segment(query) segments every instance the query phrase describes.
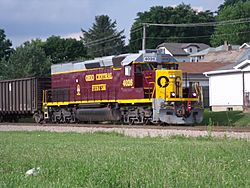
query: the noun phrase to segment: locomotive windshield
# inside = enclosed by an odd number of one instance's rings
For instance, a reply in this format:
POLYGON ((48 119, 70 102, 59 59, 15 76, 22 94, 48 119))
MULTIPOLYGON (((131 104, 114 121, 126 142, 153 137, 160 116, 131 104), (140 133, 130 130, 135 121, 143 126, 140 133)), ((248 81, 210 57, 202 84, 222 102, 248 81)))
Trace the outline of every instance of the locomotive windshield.
POLYGON ((136 67, 135 72, 138 73, 142 73, 144 71, 150 70, 154 70, 154 68, 153 64, 145 63, 143 64, 137 64, 136 67))
POLYGON ((137 73, 142 73, 143 71, 154 70, 156 69, 161 70, 178 70, 178 64, 174 63, 139 63, 141 64, 136 64, 135 67, 136 68, 135 71, 137 73))
POLYGON ((156 63, 152 64, 154 67, 154 68, 160 70, 158 69, 163 70, 178 70, 178 64, 174 63, 159 63, 155 64, 156 63))

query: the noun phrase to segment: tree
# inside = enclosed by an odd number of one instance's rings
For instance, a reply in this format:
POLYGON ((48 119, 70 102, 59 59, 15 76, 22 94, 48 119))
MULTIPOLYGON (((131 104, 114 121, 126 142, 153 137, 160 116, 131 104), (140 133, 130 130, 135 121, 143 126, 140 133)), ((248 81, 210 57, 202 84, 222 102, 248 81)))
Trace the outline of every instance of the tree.
POLYGON ((10 40, 8 39, 6 39, 5 31, 2 29, 0 29, 0 61, 2 58, 6 58, 8 59, 10 55, 14 50, 11 48, 12 44, 10 40))
MULTIPOLYGON (((240 45, 244 43, 245 42, 249 42, 250 36, 250 32, 249 34, 250 29, 249 18, 248 21, 249 22, 244 22, 244 20, 240 23, 234 24, 233 25, 234 21, 229 22, 232 24, 218 25, 215 28, 215 32, 212 36, 211 38, 211 42, 213 46, 217 46, 227 41, 232 44, 236 44, 240 45)), ((218 16, 216 17, 216 21, 226 21, 231 20, 248 18, 250 17, 250 1, 242 2, 244 1, 239 1, 232 4, 225 3, 218 13, 218 16)))
POLYGON ((245 2, 249 0, 224 0, 224 3, 222 4, 218 7, 218 11, 220 11, 224 8, 228 6, 232 6, 240 2, 245 2))
MULTIPOLYGON (((213 13, 207 10, 203 12, 198 12, 192 9, 190 5, 181 4, 173 8, 169 6, 167 7, 157 6, 151 7, 149 11, 141 12, 137 13, 137 17, 131 28, 130 35, 129 47, 131 52, 135 52, 141 49, 142 37, 142 23, 153 23, 170 24, 193 23, 213 22, 214 18, 213 13)), ((146 28, 146 48, 156 48, 160 43, 167 42, 200 42, 204 43, 209 44, 209 39, 213 32, 213 27, 164 27, 150 26, 146 28), (202 36, 204 37, 197 37, 202 36)))
POLYGON ((63 39, 58 36, 52 36, 48 38, 45 43, 42 44, 42 48, 44 49, 46 55, 51 58, 53 64, 66 62, 69 61, 73 61, 83 59, 86 57, 86 49, 83 44, 82 41, 78 41, 75 39, 63 39))
POLYGON ((102 15, 100 16, 96 16, 95 18, 95 22, 92 27, 87 31, 82 30, 83 34, 83 38, 82 39, 87 48, 87 52, 90 57, 97 57, 118 54, 122 53, 124 48, 125 43, 124 38, 125 40, 124 31, 125 30, 119 31, 117 31, 116 26, 116 21, 112 22, 112 20, 106 15, 102 15))
POLYGON ((33 76, 42 77, 49 76, 50 74, 50 59, 46 57, 46 55, 42 48, 35 45, 29 42, 27 42, 22 45, 21 46, 16 48, 16 51, 12 54, 8 60, 5 60, 1 62, 1 73, 2 71, 1 78, 4 79, 13 79, 18 78, 29 77, 33 76))

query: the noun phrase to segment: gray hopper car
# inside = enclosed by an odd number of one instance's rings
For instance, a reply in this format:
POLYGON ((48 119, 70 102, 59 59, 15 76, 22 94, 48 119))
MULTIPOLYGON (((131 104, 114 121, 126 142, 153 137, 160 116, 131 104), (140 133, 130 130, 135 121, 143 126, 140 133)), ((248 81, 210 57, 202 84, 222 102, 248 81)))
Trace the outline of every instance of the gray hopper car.
POLYGON ((0 121, 17 121, 21 117, 25 117, 33 115, 36 112, 42 109, 42 94, 43 90, 50 88, 50 78, 39 78, 31 77, 33 78, 28 78, 8 80, 4 80, 0 81, 0 121))

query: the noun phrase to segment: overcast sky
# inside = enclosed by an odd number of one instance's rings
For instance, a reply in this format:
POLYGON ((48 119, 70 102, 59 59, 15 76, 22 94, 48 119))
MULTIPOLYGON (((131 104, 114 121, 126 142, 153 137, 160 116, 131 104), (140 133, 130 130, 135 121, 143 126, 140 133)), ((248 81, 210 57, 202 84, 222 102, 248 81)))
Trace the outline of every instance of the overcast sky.
POLYGON ((129 37, 129 31, 133 23, 137 13, 149 10, 150 7, 158 5, 163 6, 174 6, 184 2, 185 4, 189 4, 193 7, 200 10, 207 10, 216 11, 219 5, 225 1, 223 0, 181 0, 183 1, 175 0, 0 0, 0 28, 4 29, 7 36, 12 42, 13 46, 17 46, 28 40, 37 38, 44 39, 52 35, 58 35, 64 37, 75 36, 79 36, 81 28, 88 30, 93 24, 95 16, 104 14, 109 16, 112 20, 116 20, 118 29, 119 30, 125 29, 126 36, 129 37))

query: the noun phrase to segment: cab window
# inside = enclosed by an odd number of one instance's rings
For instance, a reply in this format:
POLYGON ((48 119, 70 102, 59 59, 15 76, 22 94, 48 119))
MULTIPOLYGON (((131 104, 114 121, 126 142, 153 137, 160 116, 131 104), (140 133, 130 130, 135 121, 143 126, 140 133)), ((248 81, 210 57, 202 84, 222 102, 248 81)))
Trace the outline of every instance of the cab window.
POLYGON ((131 76, 131 66, 125 66, 125 76, 131 76))

